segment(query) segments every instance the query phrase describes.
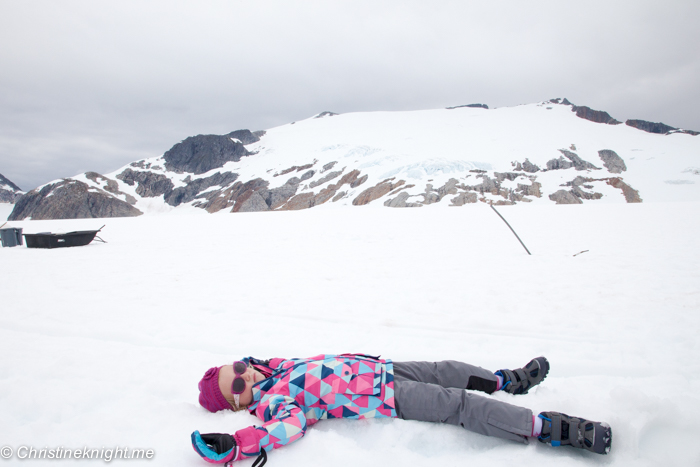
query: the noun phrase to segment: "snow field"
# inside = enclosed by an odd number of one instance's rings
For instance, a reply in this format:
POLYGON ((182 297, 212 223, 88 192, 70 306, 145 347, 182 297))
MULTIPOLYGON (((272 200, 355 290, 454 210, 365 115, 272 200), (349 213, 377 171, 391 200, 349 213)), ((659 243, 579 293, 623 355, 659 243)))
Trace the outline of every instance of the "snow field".
POLYGON ((533 357, 545 354, 553 367, 544 383, 523 397, 499 393, 491 397, 538 411, 553 410, 607 422, 613 427, 614 443, 609 457, 533 443, 526 446, 470 433, 460 428, 400 420, 322 421, 308 430, 304 439, 270 454, 270 465, 306 466, 310 461, 341 465, 509 465, 522 461, 539 465, 698 465, 700 450, 694 441, 700 436, 699 318, 700 250, 696 247, 699 202, 560 206, 523 204, 499 208, 534 255, 528 256, 507 227, 489 207, 480 203, 459 208, 388 209, 371 205, 349 209, 318 209, 290 212, 209 215, 193 208, 137 218, 11 222, 26 233, 107 227, 99 234, 109 243, 55 250, 0 248, 4 276, 0 284, 0 414, 0 445, 73 448, 126 446, 155 449, 156 457, 148 465, 206 465, 190 447, 189 435, 195 428, 203 432, 231 432, 260 421, 248 413, 208 413, 197 404, 197 383, 207 368, 243 357, 303 357, 324 353, 365 352, 400 361, 458 359, 492 369, 519 367, 533 357))

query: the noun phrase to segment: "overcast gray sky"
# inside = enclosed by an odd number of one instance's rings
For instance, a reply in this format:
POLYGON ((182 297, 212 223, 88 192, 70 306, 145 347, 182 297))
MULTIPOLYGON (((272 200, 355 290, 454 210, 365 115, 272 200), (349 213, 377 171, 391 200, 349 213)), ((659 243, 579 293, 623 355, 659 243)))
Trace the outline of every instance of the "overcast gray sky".
POLYGON ((203 133, 221 134, 241 128, 264 129, 302 119, 327 109, 336 112, 424 109, 479 102, 498 108, 565 96, 574 103, 606 111, 619 120, 638 118, 700 131, 700 37, 698 1, 539 1, 285 0, 201 1, 0 0, 0 172, 26 190, 55 179, 93 170, 104 174, 140 158, 157 156, 188 136, 203 133))

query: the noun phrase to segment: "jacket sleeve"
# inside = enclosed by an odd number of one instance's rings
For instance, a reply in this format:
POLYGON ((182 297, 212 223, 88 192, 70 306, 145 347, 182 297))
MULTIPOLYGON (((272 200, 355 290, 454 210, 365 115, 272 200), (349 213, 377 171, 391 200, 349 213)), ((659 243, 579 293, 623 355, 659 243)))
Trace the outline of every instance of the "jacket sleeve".
POLYGON ((245 459, 258 456, 263 448, 268 451, 288 444, 300 438, 305 434, 307 426, 306 416, 294 399, 288 396, 274 395, 267 400, 256 409, 257 416, 266 422, 260 427, 253 426, 237 431, 234 435, 240 453, 235 460, 245 459))
POLYGON ((269 360, 269 364, 270 368, 274 370, 278 368, 285 360, 286 359, 280 358, 273 358, 269 360))

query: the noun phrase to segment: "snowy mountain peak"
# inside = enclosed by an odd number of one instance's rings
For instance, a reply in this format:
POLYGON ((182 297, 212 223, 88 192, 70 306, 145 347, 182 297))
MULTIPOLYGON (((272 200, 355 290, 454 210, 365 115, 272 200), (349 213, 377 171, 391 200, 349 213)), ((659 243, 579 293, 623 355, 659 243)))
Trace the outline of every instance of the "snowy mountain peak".
POLYGON ((394 112, 320 113, 310 118, 260 132, 240 130, 224 135, 199 135, 186 138, 159 157, 137 161, 105 176, 90 172, 31 191, 15 208, 10 219, 138 215, 190 206, 211 212, 245 212, 370 205, 384 207, 460 206, 480 202, 501 205, 523 203, 631 203, 660 200, 700 199, 698 176, 692 169, 700 165, 700 139, 693 137, 698 133, 633 119, 623 125, 606 112, 572 104, 566 99, 558 98, 533 104, 491 109, 482 104, 471 104, 444 109, 394 112), (68 191, 66 183, 76 185, 68 191))

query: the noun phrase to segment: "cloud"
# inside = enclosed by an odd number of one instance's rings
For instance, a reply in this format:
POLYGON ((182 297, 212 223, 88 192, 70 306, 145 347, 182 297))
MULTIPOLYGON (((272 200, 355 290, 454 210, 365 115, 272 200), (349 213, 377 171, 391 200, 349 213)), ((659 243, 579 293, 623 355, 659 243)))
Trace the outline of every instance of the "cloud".
POLYGON ((642 118, 700 131, 699 100, 700 56, 689 51, 700 39, 694 20, 700 12, 697 2, 679 2, 671 5, 648 1, 592 2, 577 4, 549 1, 528 2, 398 1, 210 1, 206 2, 62 1, 37 0, 30 2, 0 1, 4 24, 0 31, 0 60, 4 65, 0 81, 0 171, 24 188, 87 170, 108 172, 141 157, 156 156, 191 134, 228 132, 239 128, 266 129, 328 110, 338 112, 432 108, 475 102, 504 107, 558 97, 607 111, 620 120, 642 118))

